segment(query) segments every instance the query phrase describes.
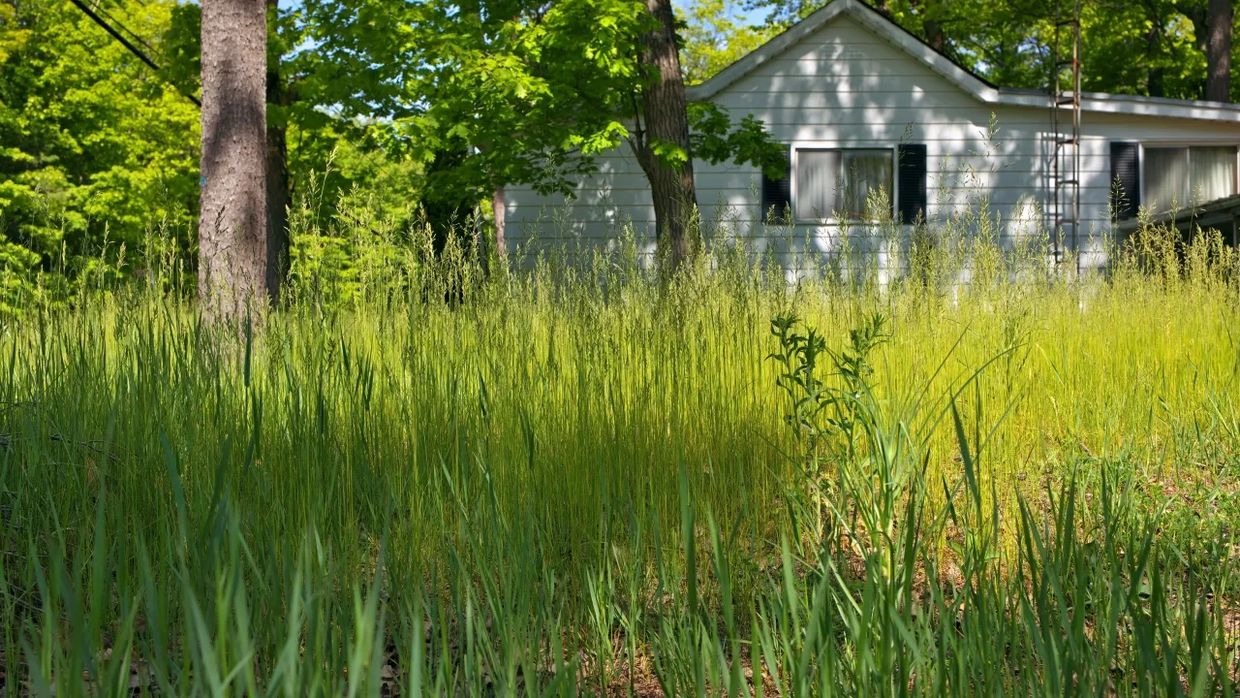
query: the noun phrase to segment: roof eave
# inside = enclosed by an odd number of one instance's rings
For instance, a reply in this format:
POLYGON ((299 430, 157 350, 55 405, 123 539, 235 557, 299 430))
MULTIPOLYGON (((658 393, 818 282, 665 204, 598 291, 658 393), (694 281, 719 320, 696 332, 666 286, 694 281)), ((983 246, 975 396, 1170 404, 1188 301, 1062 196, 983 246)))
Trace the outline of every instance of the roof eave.
MULTIPOLYGON (((1200 120, 1240 123, 1240 105, 1214 102, 1183 100, 1140 96, 1090 92, 1082 94, 1081 109, 1086 112, 1200 120)), ((1049 108, 1049 95, 1025 90, 999 89, 997 102, 1002 105, 1041 108, 1049 108)))

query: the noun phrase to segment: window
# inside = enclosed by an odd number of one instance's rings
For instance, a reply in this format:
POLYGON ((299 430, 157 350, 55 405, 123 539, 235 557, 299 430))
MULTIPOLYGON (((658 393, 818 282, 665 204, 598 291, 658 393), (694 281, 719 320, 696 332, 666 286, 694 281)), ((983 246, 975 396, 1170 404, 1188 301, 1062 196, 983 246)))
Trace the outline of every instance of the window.
POLYGON ((1110 144, 1110 199, 1109 204, 1114 220, 1118 221, 1131 219, 1137 217, 1140 205, 1140 143, 1128 141, 1117 141, 1110 144))
POLYGON ((891 149, 797 149, 794 158, 794 214, 798 221, 816 221, 830 219, 860 220, 867 217, 867 198, 881 190, 892 193, 893 177, 893 158, 891 149))
POLYGON ((1145 147, 1144 152, 1144 169, 1143 204, 1158 212, 1169 210, 1174 206, 1185 207, 1230 196, 1237 193, 1237 150, 1235 146, 1193 146, 1189 147, 1145 147))
POLYGON ((869 193, 885 188, 894 200, 894 212, 902 224, 914 224, 925 220, 927 199, 927 145, 914 143, 901 143, 894 149, 899 191, 893 191, 892 149, 827 149, 803 148, 786 150, 780 176, 772 177, 765 170, 761 176, 761 219, 769 224, 787 225, 798 221, 814 224, 836 215, 854 219, 864 218, 867 214, 865 203, 869 193), (792 193, 794 176, 797 180, 798 206, 794 211, 792 193), (795 154, 797 165, 791 164, 795 154))

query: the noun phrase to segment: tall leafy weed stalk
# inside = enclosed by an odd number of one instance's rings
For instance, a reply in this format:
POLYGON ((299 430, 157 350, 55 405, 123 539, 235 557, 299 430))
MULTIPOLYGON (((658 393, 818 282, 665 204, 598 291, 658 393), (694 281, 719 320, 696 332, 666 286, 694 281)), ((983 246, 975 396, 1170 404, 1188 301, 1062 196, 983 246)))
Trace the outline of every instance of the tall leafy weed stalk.
MULTIPOLYGON (((807 530, 809 541, 798 540, 799 546, 829 559, 829 563, 881 581, 878 593, 894 606, 904 608, 910 601, 915 573, 930 564, 919 550, 947 524, 946 512, 926 517, 925 471, 929 446, 917 423, 926 424, 922 391, 905 401, 881 396, 875 365, 877 351, 891 339, 886 315, 872 311, 847 333, 847 341, 839 351, 830 348, 821 334, 789 312, 771 320, 771 331, 781 348, 767 357, 779 367, 775 383, 785 396, 788 410, 783 419, 795 433, 794 442, 802 448, 796 456, 803 467, 788 488, 793 531, 807 530), (820 378, 818 369, 827 368, 831 373, 820 378)), ((958 443, 966 457, 969 449, 962 432, 958 443)), ((950 489, 949 497, 959 489, 959 483, 950 489)), ((965 383, 977 378, 976 372, 965 383)))
POLYGON ((784 418, 802 449, 799 458, 803 468, 794 499, 815 541, 825 541, 842 531, 857 553, 865 555, 858 533, 869 536, 872 549, 891 542, 896 514, 895 508, 905 489, 909 473, 899 464, 898 454, 890 451, 892 435, 884 433, 872 380, 874 371, 870 356, 887 338, 885 316, 875 313, 865 318, 861 325, 848 332, 848 345, 839 352, 828 349, 825 338, 812 327, 800 328, 796 314, 782 314, 771 321, 771 332, 779 342, 779 350, 767 356, 780 367, 775 383, 786 396, 789 408, 784 418), (828 384, 816 374, 823 359, 829 359, 836 385, 828 384))

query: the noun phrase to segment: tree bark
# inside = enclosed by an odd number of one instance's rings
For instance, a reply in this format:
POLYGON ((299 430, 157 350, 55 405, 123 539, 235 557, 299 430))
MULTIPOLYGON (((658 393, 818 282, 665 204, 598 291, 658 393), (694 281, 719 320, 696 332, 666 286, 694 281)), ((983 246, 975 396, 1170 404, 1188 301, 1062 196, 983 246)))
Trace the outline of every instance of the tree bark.
POLYGON ((1230 81, 1233 16, 1232 0, 1209 0, 1206 21, 1206 45, 1207 73, 1204 99, 1221 102, 1230 102, 1230 81))
MULTIPOLYGON (((280 113, 280 118, 267 120, 266 166, 267 198, 267 253, 266 278, 269 295, 273 303, 278 302, 280 288, 288 270, 289 252, 289 239, 287 223, 287 209, 290 199, 290 178, 287 161, 286 121, 280 113)), ((266 103, 281 109, 289 105, 288 95, 281 80, 279 56, 268 56, 266 72, 266 103)), ((278 0, 266 0, 270 21, 274 21, 278 7, 278 0)))
MULTIPOLYGON (((1156 61, 1162 42, 1162 20, 1153 9, 1147 6, 1147 20, 1149 20, 1149 28, 1146 33, 1146 58, 1150 61, 1156 61)), ((1159 97, 1164 96, 1165 69, 1160 66, 1152 66, 1147 69, 1146 93, 1150 96, 1159 97)))
POLYGON ((268 294, 273 303, 279 300, 280 287, 287 273, 289 257, 289 242, 287 209, 290 198, 290 177, 287 165, 287 149, 286 130, 283 125, 270 125, 267 129, 266 163, 267 171, 267 261, 265 272, 268 294))
POLYGON ((927 19, 922 22, 927 43, 939 53, 945 53, 947 46, 947 36, 940 22, 933 19, 927 19))
POLYGON ((656 237, 659 253, 673 272, 689 259, 695 250, 697 233, 694 219, 697 205, 690 144, 685 88, 680 65, 671 0, 646 0, 647 8, 658 24, 646 35, 640 63, 652 73, 650 82, 643 92, 641 115, 644 121, 635 146, 637 157, 650 184, 656 219, 656 237), (678 149, 686 156, 682 161, 674 161, 657 153, 670 147, 678 149))
MULTIPOLYGON (((946 54, 948 46, 948 37, 939 16, 935 14, 933 3, 928 3, 921 0, 913 0, 910 5, 922 18, 922 30, 927 44, 940 53, 946 54)), ((884 1, 877 9, 883 14, 894 21, 894 17, 884 1)))
POLYGON ((1230 0, 1178 0, 1173 7, 1192 21, 1196 46, 1205 56, 1207 63, 1207 71, 1202 93, 1202 99, 1225 102, 1230 101, 1230 56, 1233 37, 1233 9, 1230 0))
POLYGON ((239 320, 248 307, 259 311, 276 292, 268 266, 276 262, 269 253, 266 167, 267 155, 266 128, 267 49, 265 0, 202 0, 202 143, 201 164, 202 190, 199 227, 199 293, 206 316, 222 320, 239 320))

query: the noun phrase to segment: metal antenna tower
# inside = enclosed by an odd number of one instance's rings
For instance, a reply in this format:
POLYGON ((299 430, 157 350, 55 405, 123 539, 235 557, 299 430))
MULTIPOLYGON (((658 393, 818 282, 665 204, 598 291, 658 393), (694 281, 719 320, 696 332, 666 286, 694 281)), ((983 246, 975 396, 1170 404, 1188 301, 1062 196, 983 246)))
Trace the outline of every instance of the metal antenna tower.
POLYGON ((1050 166, 1051 192, 1049 210, 1052 227, 1054 259, 1056 267, 1061 266, 1065 253, 1065 243, 1070 243, 1070 249, 1076 254, 1078 274, 1080 269, 1079 231, 1080 223, 1080 182, 1081 90, 1081 0, 1072 0, 1072 16, 1065 18, 1062 10, 1063 0, 1056 0, 1052 49, 1051 102, 1051 126, 1052 136, 1050 166), (1071 42, 1070 57, 1062 55, 1065 32, 1071 42))

